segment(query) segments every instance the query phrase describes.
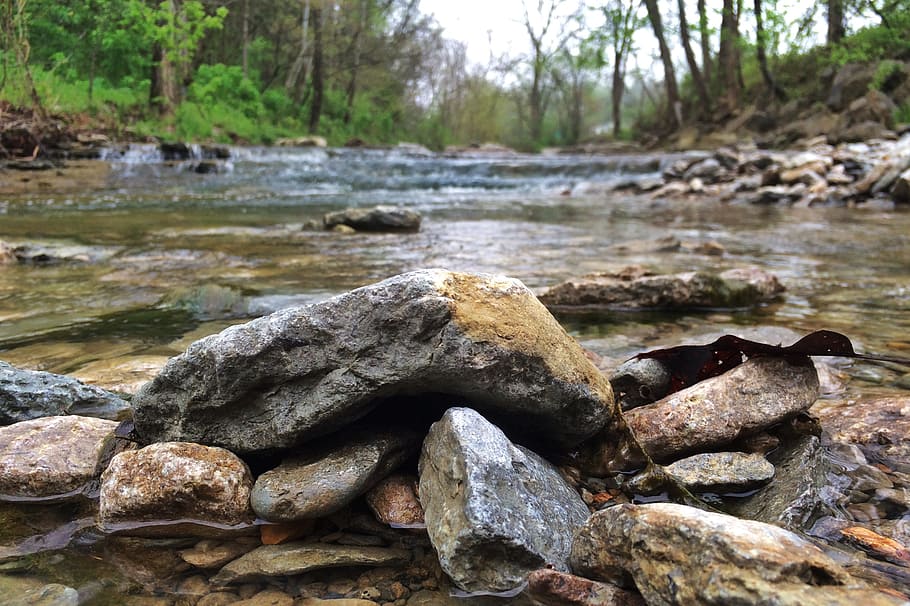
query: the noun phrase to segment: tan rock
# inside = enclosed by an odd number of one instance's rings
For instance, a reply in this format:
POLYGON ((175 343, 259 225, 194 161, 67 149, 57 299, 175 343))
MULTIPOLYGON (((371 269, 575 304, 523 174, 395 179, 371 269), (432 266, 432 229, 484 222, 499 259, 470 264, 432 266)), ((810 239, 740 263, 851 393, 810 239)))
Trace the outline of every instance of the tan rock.
POLYGON ((178 551, 178 555, 186 562, 197 568, 218 568, 257 547, 258 543, 253 540, 222 541, 209 539, 200 540, 193 548, 178 551))
POLYGON ((247 599, 235 602, 233 606, 293 606, 295 602, 293 597, 277 589, 268 589, 258 593, 247 599))
POLYGON ((648 604, 674 605, 701 604, 707 605, 760 604, 774 595, 774 604, 786 606, 841 605, 897 606, 902 601, 872 589, 855 580, 818 548, 795 534, 775 526, 670 503, 657 503, 645 505, 621 505, 595 513, 577 534, 571 560, 574 572, 598 580, 628 582, 630 576, 648 604))
POLYGON ((99 460, 118 423, 114 421, 72 415, 45 417, 21 422, 0 428, 0 500, 58 500, 77 496, 94 477, 99 460))
POLYGON ((366 494, 366 500, 368 505, 380 522, 396 527, 416 527, 425 526, 424 519, 424 512, 418 496, 418 479, 415 475, 393 474, 378 484, 366 494))
POLYGON ((190 530, 185 524, 197 524, 213 529, 228 530, 246 527, 254 517, 249 502, 252 477, 245 463, 232 453, 220 448, 180 442, 153 444, 139 450, 116 455, 103 475, 99 506, 99 524, 106 532, 134 532, 145 526, 158 526, 158 533, 166 532, 168 524, 183 523, 180 533, 190 530))
MULTIPOLYGON (((783 358, 755 357, 718 376, 702 381, 653 403, 625 412, 626 423, 642 447, 657 461, 665 461, 695 453, 717 449, 739 438, 754 434, 808 409, 818 397, 819 386, 815 368, 807 357, 805 364, 795 364, 783 358)), ((595 475, 636 467, 643 462, 633 444, 625 438, 618 440, 615 433, 607 429, 601 436, 590 441, 582 458, 586 470, 595 475)))
POLYGON ((528 592, 534 601, 545 606, 645 606, 645 601, 637 591, 621 588, 613 584, 600 582, 550 569, 541 569, 530 573, 528 580, 528 592))

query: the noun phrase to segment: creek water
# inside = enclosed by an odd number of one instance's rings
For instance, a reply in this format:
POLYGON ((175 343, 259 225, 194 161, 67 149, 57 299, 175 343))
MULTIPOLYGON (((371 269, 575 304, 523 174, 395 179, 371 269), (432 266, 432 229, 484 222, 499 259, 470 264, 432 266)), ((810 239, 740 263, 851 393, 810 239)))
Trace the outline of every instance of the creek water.
MULTIPOLYGON (((0 202, 0 240, 28 251, 30 261, 0 267, 0 358, 17 366, 69 374, 110 387, 129 384, 131 373, 183 351, 193 340, 281 307, 315 301, 409 270, 427 267, 508 274, 539 290, 573 276, 641 264, 660 272, 757 266, 775 273, 788 289, 781 302, 752 309, 677 313, 608 313, 559 318, 585 347, 616 363, 642 351, 761 327, 790 328, 796 335, 825 327, 848 335, 860 351, 910 355, 910 213, 906 209, 760 206, 714 199, 668 200, 610 191, 619 182, 657 177, 674 155, 601 156, 481 154, 440 155, 417 150, 237 148, 218 174, 196 174, 191 163, 163 162, 154 147, 136 146, 108 156, 111 170, 105 187, 76 193, 10 196, 0 202), (343 234, 303 228, 329 210, 377 204, 404 205, 423 214, 422 230, 412 234, 343 234), (683 245, 672 252, 639 252, 619 245, 673 236, 683 245), (717 243, 724 254, 700 254, 697 244, 717 243)), ((48 582, 84 585, 99 575, 117 577, 107 560, 51 550, 17 567, 18 559, 0 566, 48 582)), ((906 394, 904 371, 894 367, 840 361, 845 383, 831 399, 906 394)), ((25 514, 8 513, 8 524, 33 524, 25 514)), ((0 543, 24 533, 6 531, 0 543)))

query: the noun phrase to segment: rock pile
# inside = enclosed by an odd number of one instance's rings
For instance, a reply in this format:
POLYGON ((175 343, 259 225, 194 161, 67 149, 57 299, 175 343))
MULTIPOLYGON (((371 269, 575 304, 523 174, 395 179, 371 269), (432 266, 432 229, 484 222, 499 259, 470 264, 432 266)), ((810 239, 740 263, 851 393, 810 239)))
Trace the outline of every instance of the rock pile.
POLYGON ((828 144, 823 137, 804 142, 806 150, 789 152, 764 150, 746 147, 723 147, 714 152, 687 152, 663 171, 663 185, 655 186, 650 179, 643 180, 637 190, 656 198, 687 196, 710 196, 723 201, 759 204, 782 204, 803 206, 868 204, 873 201, 901 204, 910 203, 910 133, 897 140, 874 140, 858 143, 828 144))
MULTIPOLYGON (((179 569, 196 573, 179 581, 180 594, 198 596, 197 605, 240 603, 309 604, 326 596, 402 605, 446 602, 435 590, 449 585, 468 596, 493 594, 546 604, 757 604, 774 594, 779 604, 899 604, 901 600, 871 588, 800 536, 767 524, 673 504, 630 505, 627 494, 667 491, 710 492, 773 484, 774 468, 757 444, 812 405, 818 394, 818 380, 811 362, 756 357, 726 373, 663 397, 628 378, 621 389, 635 388, 642 403, 623 414, 609 383, 527 287, 505 277, 423 270, 391 278, 314 305, 284 310, 198 341, 176 357, 132 401, 135 427, 79 416, 50 416, 0 426, 0 499, 25 502, 70 499, 96 504, 95 523, 127 561, 138 540, 196 537, 191 544, 179 543, 179 569), (333 576, 332 571, 360 571, 356 582, 333 576)), ((67 530, 73 537, 85 524, 67 530)))

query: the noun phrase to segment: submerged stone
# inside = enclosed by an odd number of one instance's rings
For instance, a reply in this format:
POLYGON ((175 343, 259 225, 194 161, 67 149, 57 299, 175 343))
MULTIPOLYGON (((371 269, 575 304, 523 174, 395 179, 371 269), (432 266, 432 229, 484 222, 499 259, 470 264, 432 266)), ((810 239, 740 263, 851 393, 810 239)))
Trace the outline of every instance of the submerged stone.
POLYGON ((605 583, 550 569, 541 569, 530 573, 528 580, 528 593, 536 603, 546 606, 645 606, 645 601, 637 591, 624 589, 610 583, 605 583))
POLYGON ((118 424, 113 421, 75 415, 47 417, 25 421, 0 428, 0 500, 23 501, 50 501, 63 500, 80 496, 96 476, 96 469, 107 444, 118 424))
POLYGON ((652 309, 735 308, 748 307, 774 300, 785 290, 776 276, 757 268, 732 269, 720 273, 692 272, 669 275, 655 275, 639 267, 630 267, 619 272, 592 274, 551 287, 541 294, 540 299, 548 308, 564 312, 593 309, 637 310, 652 309))
POLYGON ((60 415, 81 415, 114 419, 128 409, 130 404, 118 396, 100 388, 85 384, 71 377, 45 372, 20 369, 4 362, 0 362, 0 425, 7 425, 36 418, 60 415))
POLYGON ((339 225, 343 225, 358 231, 385 232, 392 232, 396 231, 413 232, 419 231, 422 218, 419 213, 402 207, 377 206, 366 208, 350 208, 345 210, 328 213, 323 217, 323 222, 326 229, 332 229, 339 225))
MULTIPOLYGON (((294 447, 353 422, 394 395, 446 394, 495 416, 503 427, 561 447, 570 447, 597 432, 611 416, 613 399, 609 382, 585 356, 583 351, 522 283, 505 277, 454 273, 439 269, 415 271, 308 306, 286 309, 195 342, 185 353, 171 359, 159 375, 139 391, 133 400, 136 430, 144 441, 190 441, 222 446, 240 454, 294 447)), ((414 398, 413 406, 420 407, 423 400, 414 398)))
POLYGON ((340 509, 365 492, 418 451, 420 442, 417 434, 404 428, 380 430, 365 430, 341 438, 341 443, 329 449, 311 448, 310 452, 287 459, 277 467, 264 473, 257 478, 251 493, 251 505, 258 516, 271 522, 286 522, 326 516, 340 509))
POLYGON ((262 577, 298 575, 306 572, 328 568, 364 566, 401 566, 407 564, 412 554, 407 550, 377 547, 366 547, 346 546, 321 543, 298 543, 278 545, 268 545, 260 547, 244 555, 223 567, 212 579, 212 583, 225 584, 255 579, 262 577))
POLYGON ((901 605, 901 600, 867 587, 854 579, 817 547, 789 531, 771 525, 670 503, 655 503, 644 505, 619 505, 595 513, 578 533, 572 548, 571 561, 573 571, 596 580, 635 584, 648 604, 674 605, 699 604, 715 605, 772 603, 783 606, 838 605, 901 605))
POLYGON ((428 534, 439 556, 440 565, 458 587, 467 591, 503 592, 521 585, 530 571, 547 566, 566 571, 573 531, 587 519, 589 511, 581 498, 565 481, 556 468, 531 451, 511 443, 500 430, 470 408, 454 408, 447 411, 441 420, 433 425, 424 443, 420 461, 420 498, 424 508, 428 534))
POLYGON ((228 450, 195 444, 172 442, 154 444, 136 451, 124 452, 115 456, 103 474, 99 505, 99 524, 104 531, 128 534, 180 535, 184 533, 208 535, 245 528, 254 518, 249 502, 252 477, 245 463, 228 450))

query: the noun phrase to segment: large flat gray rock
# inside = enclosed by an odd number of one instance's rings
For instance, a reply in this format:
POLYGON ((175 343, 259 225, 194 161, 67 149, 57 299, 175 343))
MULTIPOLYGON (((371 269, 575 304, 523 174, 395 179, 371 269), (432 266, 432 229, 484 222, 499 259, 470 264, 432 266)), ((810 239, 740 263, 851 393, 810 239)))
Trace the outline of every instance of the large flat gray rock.
POLYGON ((420 461, 420 500, 424 507, 427 530, 439 557, 440 565, 458 587, 467 591, 504 592, 521 585, 531 571, 548 566, 558 570, 567 570, 567 559, 574 530, 583 524, 590 513, 582 499, 566 482, 555 467, 531 451, 511 443, 501 431, 472 409, 454 408, 447 411, 441 420, 433 425, 424 443, 420 461))
POLYGON ((494 416, 508 430, 515 430, 567 448, 596 433, 612 415, 611 386, 574 341, 522 283, 505 277, 454 273, 439 269, 410 272, 309 306, 283 310, 195 342, 186 352, 170 360, 158 376, 139 391, 133 400, 136 431, 144 441, 187 441, 222 446, 240 454, 294 447, 353 422, 375 408, 381 400, 397 395, 445 394, 494 416))

